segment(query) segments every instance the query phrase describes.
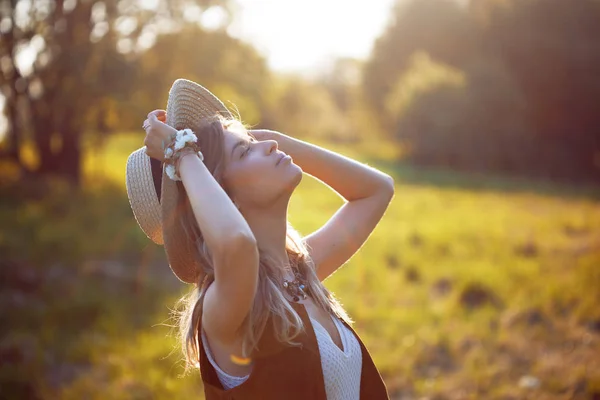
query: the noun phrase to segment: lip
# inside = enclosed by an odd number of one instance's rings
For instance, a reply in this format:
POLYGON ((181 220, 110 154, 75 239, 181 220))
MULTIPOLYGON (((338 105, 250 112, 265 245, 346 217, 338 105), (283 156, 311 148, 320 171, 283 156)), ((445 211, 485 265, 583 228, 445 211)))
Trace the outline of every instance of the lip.
POLYGON ((282 153, 279 159, 276 164, 276 166, 280 164, 282 160, 283 161, 286 158, 290 158, 290 156, 284 153, 282 153))

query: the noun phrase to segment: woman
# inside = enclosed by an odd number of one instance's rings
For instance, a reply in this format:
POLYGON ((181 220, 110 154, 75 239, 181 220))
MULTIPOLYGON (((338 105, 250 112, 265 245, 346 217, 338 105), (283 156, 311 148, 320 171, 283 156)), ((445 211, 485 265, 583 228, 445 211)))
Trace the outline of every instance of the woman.
POLYGON ((158 243, 164 242, 171 268, 180 279, 195 285, 180 321, 183 347, 188 366, 199 366, 207 399, 375 399, 388 398, 386 388, 365 346, 350 325, 351 321, 340 304, 322 283, 360 248, 380 220, 393 196, 394 184, 390 176, 333 152, 271 130, 248 130, 228 112, 221 102, 206 89, 191 81, 177 80, 170 91, 167 110, 152 111, 143 125, 146 132, 145 147, 132 154, 128 163, 128 193, 138 221, 146 233, 158 243), (322 228, 302 239, 289 223, 287 213, 290 197, 302 178, 304 172, 318 178, 345 199, 345 203, 322 228), (143 196, 139 195, 139 170, 153 168, 154 196, 160 194, 161 226, 151 231, 140 210, 143 196), (174 144, 177 131, 187 128, 194 132, 198 146, 177 158, 172 170, 161 176, 157 161, 169 163, 173 152, 164 148, 167 143, 174 144), (188 262, 181 262, 182 254, 187 254, 188 262), (153 162, 141 161, 147 155, 153 162))

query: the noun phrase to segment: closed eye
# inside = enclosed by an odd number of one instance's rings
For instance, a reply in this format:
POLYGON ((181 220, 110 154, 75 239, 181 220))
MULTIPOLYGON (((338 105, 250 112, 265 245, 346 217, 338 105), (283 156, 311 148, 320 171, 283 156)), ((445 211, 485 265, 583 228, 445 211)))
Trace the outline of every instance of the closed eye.
POLYGON ((251 149, 251 147, 250 143, 255 142, 257 141, 252 138, 251 140, 246 147, 246 148, 241 154, 240 158, 244 157, 251 149))
POLYGON ((250 146, 249 144, 246 148, 241 154, 240 158, 244 157, 250 150, 250 146))

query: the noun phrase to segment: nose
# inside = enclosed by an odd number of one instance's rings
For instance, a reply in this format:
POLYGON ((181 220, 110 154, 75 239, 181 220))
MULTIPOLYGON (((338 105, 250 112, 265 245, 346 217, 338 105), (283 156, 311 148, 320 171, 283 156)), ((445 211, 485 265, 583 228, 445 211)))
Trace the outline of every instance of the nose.
POLYGON ((266 140, 264 141, 268 144, 267 145, 268 154, 270 154, 278 149, 278 144, 276 140, 266 140))

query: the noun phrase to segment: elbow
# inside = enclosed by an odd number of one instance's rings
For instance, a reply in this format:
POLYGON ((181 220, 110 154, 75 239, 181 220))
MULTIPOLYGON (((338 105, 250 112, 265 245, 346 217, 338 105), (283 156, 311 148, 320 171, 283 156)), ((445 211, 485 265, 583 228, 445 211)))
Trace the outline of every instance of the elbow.
POLYGON ((381 193, 390 198, 390 199, 393 198, 395 190, 395 182, 393 177, 389 175, 385 174, 383 178, 383 181, 381 189, 381 193))
POLYGON ((226 258, 233 253, 240 254, 240 252, 250 257, 255 257, 258 261, 258 248, 256 239, 251 233, 249 234, 239 233, 219 240, 219 244, 215 250, 214 253, 217 258, 225 257, 226 258))

